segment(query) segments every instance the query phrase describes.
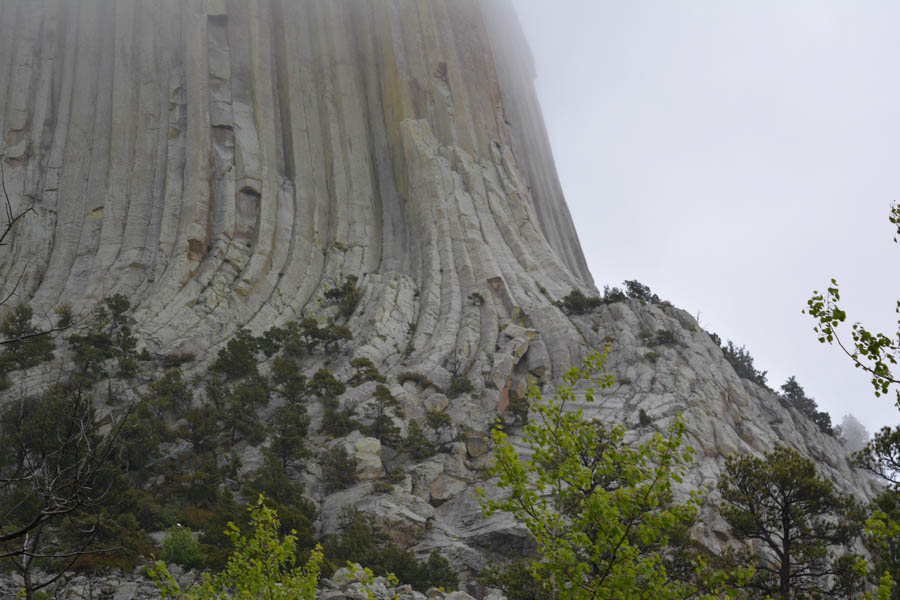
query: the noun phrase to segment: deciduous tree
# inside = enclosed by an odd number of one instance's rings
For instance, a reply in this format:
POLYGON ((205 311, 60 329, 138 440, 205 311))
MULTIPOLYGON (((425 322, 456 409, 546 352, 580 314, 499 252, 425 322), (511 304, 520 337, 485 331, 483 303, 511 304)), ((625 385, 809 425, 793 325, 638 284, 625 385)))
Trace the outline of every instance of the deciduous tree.
POLYGON ((531 454, 523 460, 505 433, 496 428, 491 435, 495 448, 491 473, 499 478, 498 485, 509 493, 504 499, 494 500, 482 496, 481 504, 487 516, 501 510, 510 513, 523 522, 535 540, 539 556, 529 566, 536 585, 557 599, 628 599, 719 598, 728 574, 707 572, 698 557, 686 579, 676 578, 668 569, 674 557, 669 542, 695 518, 700 499, 694 494, 684 504, 673 500, 673 485, 681 480, 685 464, 691 460, 692 451, 681 443, 685 425, 678 419, 673 420, 665 435, 657 434, 634 446, 624 442, 625 428, 587 419, 580 409, 573 408, 578 385, 592 381, 580 394, 591 403, 596 389, 611 386, 613 376, 601 375, 606 354, 595 354, 585 359, 584 366, 568 369, 552 398, 545 400, 534 386, 530 393, 535 418, 522 429, 531 454))
POLYGON ((256 505, 249 507, 252 535, 242 535, 238 527, 229 521, 227 532, 234 549, 223 571, 215 574, 204 573, 201 582, 183 590, 169 572, 165 564, 159 561, 149 572, 163 598, 176 598, 180 600, 216 600, 230 597, 244 599, 264 598, 268 600, 314 600, 317 583, 323 558, 321 547, 317 545, 311 552, 310 558, 303 567, 296 564, 296 538, 293 534, 279 538, 280 523, 276 512, 265 505, 264 498, 260 495, 256 505))

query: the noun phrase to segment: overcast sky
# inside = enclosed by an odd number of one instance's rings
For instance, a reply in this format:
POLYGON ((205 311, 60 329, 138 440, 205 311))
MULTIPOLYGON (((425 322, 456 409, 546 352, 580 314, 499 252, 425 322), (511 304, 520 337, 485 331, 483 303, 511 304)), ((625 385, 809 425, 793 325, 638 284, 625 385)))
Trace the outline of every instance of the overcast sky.
POLYGON ((800 313, 814 289, 822 290, 833 276, 839 281, 849 318, 889 333, 896 332, 895 300, 900 297, 900 251, 887 218, 891 202, 900 198, 900 3, 891 1, 698 1, 514 0, 536 61, 537 88, 562 185, 597 287, 635 278, 699 318, 701 326, 748 348, 757 369, 768 370, 769 384, 776 389, 792 374, 837 424, 850 411, 871 431, 900 421, 893 398, 875 398, 867 377, 834 347, 817 343, 811 318, 800 313))

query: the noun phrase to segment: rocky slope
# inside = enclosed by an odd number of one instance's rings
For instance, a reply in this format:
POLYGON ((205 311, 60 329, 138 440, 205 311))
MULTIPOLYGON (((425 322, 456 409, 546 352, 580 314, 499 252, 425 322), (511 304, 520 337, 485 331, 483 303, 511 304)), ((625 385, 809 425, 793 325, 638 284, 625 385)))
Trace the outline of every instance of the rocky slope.
MULTIPOLYGON (((208 359, 241 327, 257 333, 304 316, 335 317, 336 309, 322 302, 323 293, 349 275, 357 276, 363 298, 346 322, 355 334, 349 349, 327 359, 336 373, 347 374, 352 356, 372 358, 401 400, 407 419, 421 419, 427 409, 445 407, 464 435, 436 457, 415 465, 359 433, 319 444, 344 445, 358 460, 361 484, 326 497, 316 465, 309 465, 306 487, 322 509, 321 533, 332 532, 342 506, 353 505, 379 516, 400 543, 442 550, 465 574, 479 570, 486 557, 528 545, 520 528, 503 516, 484 520, 470 492, 484 482, 488 428, 532 375, 545 386, 588 350, 612 342, 610 368, 620 380, 590 412, 634 425, 634 436, 643 436, 682 412, 698 457, 687 483, 694 487, 713 484, 728 453, 764 451, 779 442, 800 448, 846 489, 869 489, 846 467, 841 446, 766 390, 736 376, 719 349, 686 313, 670 306, 630 300, 606 305, 589 315, 570 318, 551 303, 576 288, 594 288, 560 189, 532 84, 534 70, 514 14, 505 0, 389 0, 377 3, 346 0, 4 0, 0 5, 0 151, 4 187, 14 213, 33 208, 15 227, 11 243, 0 251, 1 296, 30 302, 38 314, 64 302, 78 309, 120 292, 135 305, 139 336, 153 352, 191 352, 208 359), (444 392, 454 374, 467 374, 475 390, 451 401, 444 392), (406 474, 389 492, 375 483, 396 466, 406 474), (648 333, 670 331, 676 343, 652 347, 648 333), (651 425, 638 427, 639 409, 651 416, 651 425)), ((723 525, 711 508, 696 534, 713 546, 727 539, 723 525)), ((368 400, 374 384, 348 391, 344 403, 368 400)), ((243 463, 253 467, 255 451, 248 449, 243 463)))

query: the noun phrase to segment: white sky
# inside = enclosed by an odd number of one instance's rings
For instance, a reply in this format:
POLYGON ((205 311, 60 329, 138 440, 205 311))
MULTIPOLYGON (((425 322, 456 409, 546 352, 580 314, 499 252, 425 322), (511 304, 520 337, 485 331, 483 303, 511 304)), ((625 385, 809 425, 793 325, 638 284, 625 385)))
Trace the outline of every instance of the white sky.
POLYGON ((871 431, 900 421, 893 397, 875 398, 867 377, 834 347, 817 343, 811 318, 800 313, 814 289, 822 290, 834 276, 841 285, 843 305, 850 318, 890 334, 896 331, 895 301, 900 297, 899 246, 892 243, 893 230, 887 218, 891 202, 900 199, 900 3, 868 1, 581 0, 514 0, 536 61, 537 88, 562 184, 597 287, 637 278, 662 297, 700 317, 700 325, 750 350, 757 369, 768 370, 769 384, 776 389, 792 374, 837 424, 850 411, 871 431))

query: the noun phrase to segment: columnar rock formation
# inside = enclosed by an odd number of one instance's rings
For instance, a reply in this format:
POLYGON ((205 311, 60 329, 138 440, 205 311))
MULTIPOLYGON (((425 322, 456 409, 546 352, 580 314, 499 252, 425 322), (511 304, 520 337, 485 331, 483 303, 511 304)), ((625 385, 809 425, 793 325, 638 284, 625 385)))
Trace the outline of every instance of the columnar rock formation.
MULTIPOLYGON (((142 341, 158 352, 188 351, 207 358, 243 326, 256 333, 303 316, 335 316, 321 296, 348 275, 357 276, 363 297, 347 323, 355 333, 351 349, 330 366, 347 371, 350 356, 370 357, 391 380, 409 418, 420 418, 426 408, 445 408, 467 432, 451 452, 417 465, 399 462, 407 478, 388 495, 374 495, 372 483, 394 459, 376 441, 356 434, 340 441, 357 454, 364 483, 328 498, 322 529, 333 529, 339 507, 356 503, 392 523, 398 540, 455 554, 460 569, 478 570, 486 548, 515 542, 513 524, 500 518, 485 522, 470 495, 487 458, 484 432, 531 375, 546 383, 590 348, 614 342, 612 365, 621 382, 605 395, 604 412, 637 428, 638 409, 644 409, 659 427, 682 411, 700 458, 688 482, 696 487, 714 482, 725 453, 763 450, 783 441, 817 457, 834 479, 853 481, 838 444, 763 389, 736 376, 708 335, 682 310, 633 300, 603 307, 593 315, 570 318, 551 303, 576 288, 593 288, 557 178, 533 87, 534 66, 507 0, 0 0, 0 156, 4 187, 14 213, 33 208, 15 227, 10 244, 0 249, 0 296, 30 302, 39 312, 67 302, 77 309, 117 292, 132 299, 142 341), (443 393, 453 373, 467 373, 475 391, 451 403, 443 393), (678 343, 652 350, 642 332, 669 331, 678 343), (434 385, 421 387, 395 376, 411 370, 434 385)), ((712 544, 725 538, 722 523, 711 513, 700 534, 712 544)), ((306 489, 324 499, 312 465, 306 489)))
MULTIPOLYGON (((410 322, 417 324, 415 346, 421 359, 439 366, 450 360, 477 361, 492 353, 499 325, 518 307, 532 314, 547 340, 565 339, 572 329, 558 314, 544 315, 535 308, 549 304, 538 288, 557 294, 591 283, 556 177, 532 85, 533 70, 509 5, 472 0, 445 2, 94 0, 5 0, 0 6, 0 125, 6 187, 15 210, 35 207, 2 257, 4 289, 41 307, 90 301, 121 291, 138 305, 141 325, 159 346, 203 350, 243 326, 258 329, 296 318, 342 275, 355 274, 369 292, 355 320, 374 358, 389 362, 410 322), (491 299, 484 309, 470 309, 464 300, 473 291, 491 299)), ((561 365, 572 357, 561 342, 556 355, 561 365)))

